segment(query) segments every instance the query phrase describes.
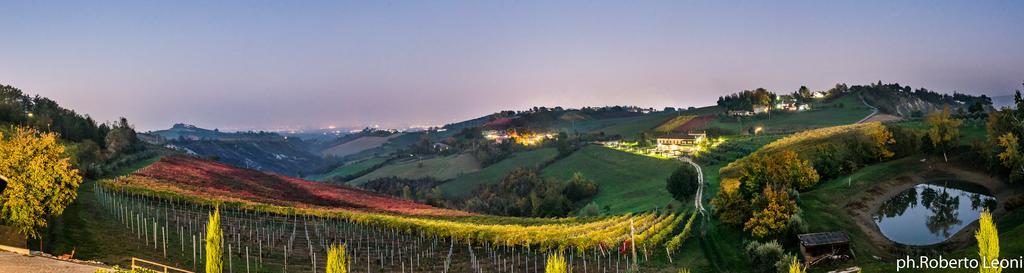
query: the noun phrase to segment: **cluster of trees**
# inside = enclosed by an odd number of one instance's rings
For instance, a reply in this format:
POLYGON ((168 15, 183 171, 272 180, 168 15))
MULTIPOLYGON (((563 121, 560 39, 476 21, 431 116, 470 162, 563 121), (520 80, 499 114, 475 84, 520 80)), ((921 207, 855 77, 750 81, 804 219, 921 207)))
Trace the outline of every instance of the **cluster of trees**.
POLYGON ((546 217, 565 216, 586 204, 598 191, 597 184, 579 174, 574 175, 569 181, 564 182, 543 178, 534 169, 517 169, 508 174, 501 182, 493 185, 486 185, 477 190, 472 197, 464 201, 464 208, 468 210, 483 213, 498 215, 528 217, 546 217))
POLYGON ((90 117, 81 115, 72 110, 63 108, 54 101, 45 97, 37 96, 33 97, 23 93, 20 89, 7 85, 0 85, 0 122, 4 122, 31 127, 41 131, 57 133, 63 139, 78 142, 90 140, 98 144, 103 145, 106 135, 111 129, 109 125, 99 124, 90 117))
POLYGON ((757 237, 771 237, 797 232, 803 228, 796 200, 798 192, 810 189, 821 180, 827 180, 851 173, 864 166, 890 159, 897 155, 904 156, 919 152, 918 144, 922 134, 909 129, 896 127, 891 129, 881 125, 866 126, 853 133, 847 133, 835 136, 836 140, 813 145, 808 152, 800 154, 792 150, 784 150, 763 154, 754 154, 749 158, 739 162, 739 178, 740 186, 735 190, 727 190, 720 193, 712 202, 720 219, 726 223, 740 225, 757 237))
POLYGON ((1020 90, 1017 90, 1014 97, 1016 109, 1005 108, 990 114, 986 126, 988 134, 987 144, 980 144, 980 149, 972 149, 983 151, 993 169, 1009 176, 1010 181, 1017 183, 1024 182, 1024 100, 1020 90))
POLYGON ((747 90, 721 97, 717 101, 717 105, 728 110, 753 110, 753 106, 758 105, 769 105, 777 99, 777 95, 763 88, 758 88, 754 90, 747 90))
POLYGON ((447 206, 443 194, 438 187, 442 182, 430 177, 426 177, 413 179, 394 177, 384 177, 369 181, 360 186, 364 189, 399 197, 409 200, 413 200, 426 203, 435 206, 447 206))
POLYGON ((7 85, 0 85, 0 124, 6 123, 31 128, 37 131, 54 133, 61 139, 76 143, 73 147, 69 149, 74 156, 73 164, 84 170, 84 174, 89 177, 96 177, 102 175, 103 171, 101 165, 110 159, 144 150, 143 144, 138 140, 134 129, 124 117, 115 122, 100 124, 87 115, 81 115, 72 110, 66 109, 62 107, 54 101, 44 97, 37 96, 31 97, 15 87, 7 85))

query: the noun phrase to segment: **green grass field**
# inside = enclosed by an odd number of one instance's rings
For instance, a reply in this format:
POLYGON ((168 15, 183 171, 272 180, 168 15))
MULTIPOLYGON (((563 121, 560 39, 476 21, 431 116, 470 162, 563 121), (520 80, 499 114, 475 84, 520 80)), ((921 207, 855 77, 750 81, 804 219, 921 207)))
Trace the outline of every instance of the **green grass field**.
POLYGON ((585 147, 569 156, 554 163, 542 171, 543 176, 566 180, 570 178, 574 173, 579 172, 599 185, 599 193, 593 200, 601 207, 608 206, 610 214, 641 211, 662 207, 668 204, 673 200, 665 188, 666 179, 682 162, 675 160, 664 160, 632 154, 594 145, 585 147))
POLYGON ((345 184, 354 185, 360 185, 374 179, 386 177, 394 177, 414 179, 417 178, 432 177, 438 180, 444 180, 451 179, 466 174, 478 171, 480 168, 480 164, 472 155, 466 154, 459 154, 450 156, 438 157, 422 160, 414 160, 389 164, 365 175, 347 182, 345 184))
POLYGON ((441 185, 440 188, 445 195, 459 198, 467 196, 481 185, 498 183, 509 173, 516 168, 529 167, 535 167, 546 161, 552 160, 559 154, 556 148, 542 148, 539 149, 516 153, 505 159, 480 170, 480 171, 463 175, 456 178, 441 185))
MULTIPOLYGON (((986 124, 984 120, 964 120, 960 127, 960 144, 970 144, 976 141, 986 141, 987 135, 986 124)), ((886 124, 903 127, 924 131, 928 130, 929 126, 923 119, 913 119, 915 120, 900 121, 886 124)))
MULTIPOLYGON (((162 251, 136 244, 123 243, 125 228, 112 219, 109 214, 105 213, 94 192, 95 181, 86 180, 79 187, 75 201, 65 209, 62 215, 53 219, 46 231, 44 238, 44 247, 47 253, 58 255, 68 253, 74 250, 76 259, 100 261, 109 264, 129 264, 131 257, 162 257, 162 251)), ((151 164, 159 160, 159 155, 154 157, 134 163, 114 171, 106 177, 116 177, 126 175, 151 164)), ((38 241, 34 241, 30 245, 33 249, 38 248, 38 241)), ((176 264, 181 267, 185 264, 176 264)))
POLYGON ((872 111, 869 107, 865 106, 857 95, 847 95, 827 103, 821 102, 812 103, 812 109, 804 112, 778 112, 772 113, 770 118, 746 118, 740 121, 735 118, 724 118, 716 120, 708 124, 708 128, 717 127, 740 133, 744 128, 755 127, 762 127, 766 132, 777 133, 789 133, 803 130, 848 124, 854 123, 869 115, 872 111))
POLYGON ((339 167, 327 173, 305 177, 305 179, 317 181, 326 181, 336 177, 344 177, 365 171, 388 160, 387 158, 381 157, 372 157, 367 159, 347 164, 339 167))

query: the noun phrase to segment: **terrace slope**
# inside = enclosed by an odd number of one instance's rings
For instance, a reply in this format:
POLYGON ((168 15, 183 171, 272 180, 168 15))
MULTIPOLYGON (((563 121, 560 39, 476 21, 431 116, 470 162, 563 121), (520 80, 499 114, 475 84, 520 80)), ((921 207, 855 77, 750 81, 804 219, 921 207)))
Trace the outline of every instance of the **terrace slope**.
POLYGON ((155 191, 164 191, 191 196, 203 196, 223 201, 252 202, 266 204, 301 207, 338 208, 413 215, 448 216, 464 216, 472 214, 464 212, 439 208, 339 185, 333 185, 308 181, 296 178, 238 168, 212 161, 183 156, 169 156, 128 176, 116 179, 113 183, 117 186, 139 187, 155 191))

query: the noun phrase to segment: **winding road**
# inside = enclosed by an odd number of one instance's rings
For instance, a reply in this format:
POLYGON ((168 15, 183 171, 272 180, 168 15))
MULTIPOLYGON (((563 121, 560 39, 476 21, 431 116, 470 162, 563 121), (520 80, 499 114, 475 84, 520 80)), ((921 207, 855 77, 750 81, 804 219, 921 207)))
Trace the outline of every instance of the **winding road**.
POLYGON ((705 216, 706 209, 703 206, 702 197, 705 184, 702 170, 700 166, 694 162, 693 162, 691 158, 683 156, 685 157, 679 157, 678 159, 691 165, 697 170, 698 174, 698 187, 697 191, 695 195, 694 202, 695 208, 701 213, 702 217, 705 216))
POLYGON ((857 122, 856 123, 858 124, 863 123, 873 117, 879 112, 878 108, 875 107, 867 103, 863 95, 861 93, 860 97, 864 105, 869 107, 873 109, 873 112, 864 118, 857 122))

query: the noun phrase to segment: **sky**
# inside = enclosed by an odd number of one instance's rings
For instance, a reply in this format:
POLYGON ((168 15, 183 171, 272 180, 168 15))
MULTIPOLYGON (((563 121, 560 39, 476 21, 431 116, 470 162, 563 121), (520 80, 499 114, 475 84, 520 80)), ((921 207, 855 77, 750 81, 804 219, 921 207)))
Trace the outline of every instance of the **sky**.
POLYGON ((379 125, 392 128, 422 125, 440 125, 504 110, 522 110, 535 106, 580 106, 633 105, 661 108, 711 105, 723 94, 760 87, 788 94, 803 85, 819 91, 840 83, 896 82, 939 91, 1002 95, 1021 88, 1024 69, 1024 1, 428 1, 0 1, 0 84, 13 85, 28 93, 50 97, 65 106, 103 121, 125 116, 142 131, 166 128, 177 122, 230 130, 379 125))

